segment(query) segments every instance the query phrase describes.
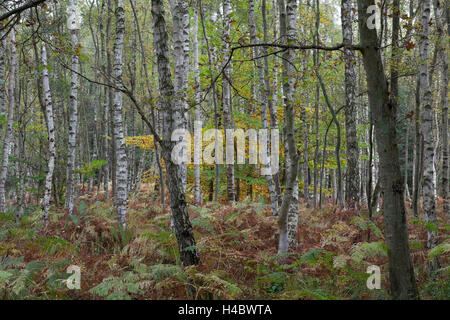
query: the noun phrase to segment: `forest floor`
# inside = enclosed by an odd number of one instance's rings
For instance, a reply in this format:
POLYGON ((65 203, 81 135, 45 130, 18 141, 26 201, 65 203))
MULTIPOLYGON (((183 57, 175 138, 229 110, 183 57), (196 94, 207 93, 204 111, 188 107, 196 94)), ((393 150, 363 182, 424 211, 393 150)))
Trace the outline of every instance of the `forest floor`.
MULTIPOLYGON (((51 212, 48 225, 44 229, 40 221, 43 214, 37 209, 24 216, 19 226, 15 224, 14 212, 0 216, 0 299, 277 299, 389 299, 387 272, 387 251, 382 230, 383 218, 379 212, 369 221, 367 212, 340 211, 330 205, 316 212, 300 204, 298 235, 299 246, 283 259, 277 256, 278 231, 276 217, 272 217, 268 204, 245 201, 230 205, 210 203, 200 206, 188 205, 202 265, 180 268, 176 238, 170 231, 170 210, 162 210, 151 189, 145 186, 137 198, 130 199, 127 230, 119 228, 114 218, 113 208, 110 202, 98 201, 88 196, 82 197, 73 216, 66 215, 63 209, 55 209, 51 212), (370 264, 381 267, 381 289, 369 290, 366 285, 367 276, 366 269, 370 264), (66 271, 69 265, 77 265, 81 271, 81 289, 68 289, 65 282, 69 275, 66 271)), ((449 265, 450 251, 449 225, 438 202, 438 226, 427 224, 424 217, 408 215, 411 252, 419 288, 422 299, 450 299, 449 265), (442 270, 434 280, 428 277, 427 266, 430 255, 426 249, 427 229, 439 228, 441 245, 430 254, 440 256, 442 270)))

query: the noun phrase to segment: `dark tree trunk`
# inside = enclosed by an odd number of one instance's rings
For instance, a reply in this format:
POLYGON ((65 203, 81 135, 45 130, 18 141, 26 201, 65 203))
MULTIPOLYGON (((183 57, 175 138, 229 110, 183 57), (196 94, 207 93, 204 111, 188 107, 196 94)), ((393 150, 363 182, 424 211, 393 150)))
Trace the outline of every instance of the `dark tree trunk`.
POLYGON ((391 100, 380 52, 378 48, 378 39, 376 30, 368 27, 369 14, 367 10, 369 6, 374 4, 372 0, 358 0, 359 31, 364 65, 366 72, 369 101, 374 123, 378 151, 380 158, 380 176, 383 193, 383 208, 386 239, 388 247, 388 265, 391 294, 394 299, 418 299, 418 293, 410 254, 405 206, 403 199, 403 187, 396 133, 396 107, 391 100))

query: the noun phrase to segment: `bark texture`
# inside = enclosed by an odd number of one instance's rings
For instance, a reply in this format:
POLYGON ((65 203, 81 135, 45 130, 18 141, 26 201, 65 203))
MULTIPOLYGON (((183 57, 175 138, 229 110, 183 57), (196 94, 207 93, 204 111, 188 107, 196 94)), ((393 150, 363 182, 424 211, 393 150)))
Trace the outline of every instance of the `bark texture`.
MULTIPOLYGON (((289 245, 288 224, 288 217, 293 215, 294 210, 292 204, 295 200, 295 195, 296 189, 298 195, 298 185, 297 181, 298 169, 298 157, 295 143, 294 132, 294 107, 293 109, 294 79, 293 74, 295 70, 292 65, 294 50, 286 50, 283 54, 283 62, 282 81, 284 97, 283 101, 284 105, 285 121, 285 135, 287 150, 286 154, 290 161, 289 165, 286 165, 287 173, 286 185, 282 203, 279 213, 278 219, 279 233, 280 231, 279 239, 278 254, 284 254, 288 252, 289 245)), ((293 39, 288 36, 288 23, 287 11, 290 16, 295 15, 295 10, 292 9, 295 7, 294 1, 289 1, 287 7, 284 0, 278 0, 280 27, 280 37, 289 44, 293 44, 293 39), (289 6, 289 10, 286 8, 289 6)), ((298 216, 298 208, 296 213, 298 216)))
MULTIPOLYGON (((78 90, 79 84, 78 75, 79 63, 78 50, 79 46, 78 35, 78 30, 72 28, 71 32, 72 52, 71 79, 70 99, 69 108, 69 123, 68 132, 69 130, 68 145, 67 167, 66 176, 66 189, 65 206, 68 210, 68 214, 72 214, 74 205, 74 176, 76 156, 76 145, 78 125, 78 90)), ((74 5, 74 0, 70 0, 70 5, 74 5)))
POLYGON ((174 224, 175 233, 179 248, 181 262, 183 266, 188 266, 200 263, 193 232, 186 205, 185 193, 182 180, 182 173, 179 165, 175 164, 171 158, 171 151, 175 144, 171 139, 171 132, 176 129, 177 121, 185 111, 180 108, 179 104, 174 103, 173 98, 175 94, 170 71, 169 56, 168 37, 164 15, 164 8, 162 0, 152 0, 152 6, 153 28, 153 40, 155 53, 157 60, 158 76, 162 114, 163 118, 162 127, 163 137, 161 143, 162 153, 167 171, 167 184, 170 195, 170 202, 174 224))
POLYGON ((42 49, 42 75, 43 87, 45 103, 45 112, 47 121, 48 139, 49 146, 48 147, 48 159, 47 172, 45 182, 44 196, 42 206, 44 213, 43 219, 45 223, 47 223, 52 189, 52 183, 55 164, 55 134, 53 108, 51 91, 50 90, 48 69, 47 66, 47 53, 46 48, 44 43, 42 49))
POLYGON ((366 73, 369 103, 374 124, 379 158, 381 185, 384 193, 383 208, 386 240, 388 247, 388 266, 391 294, 394 299, 418 299, 418 293, 410 253, 405 205, 403 199, 403 182, 400 167, 396 133, 396 109, 391 102, 380 51, 378 49, 378 38, 376 30, 368 27, 369 14, 367 10, 369 6, 374 4, 372 0, 358 0, 359 31, 364 65, 366 73))
MULTIPOLYGON (((12 125, 14 116, 15 102, 16 95, 15 94, 15 82, 17 62, 16 53, 16 47, 15 32, 12 28, 11 33, 10 46, 10 71, 8 93, 9 97, 8 102, 8 107, 6 119, 6 126, 4 138, 3 142, 2 155, 2 161, 0 171, 0 213, 4 213, 6 210, 6 192, 5 187, 8 169, 9 161, 9 157, 11 149, 12 135, 12 125)), ((0 65, 2 62, 0 60, 0 65)))
MULTIPOLYGON (((345 115, 346 141, 347 164, 347 168, 345 180, 345 198, 346 206, 356 208, 359 204, 359 187, 360 183, 359 168, 359 152, 357 135, 356 88, 357 83, 356 70, 356 59, 354 51, 344 48, 345 74, 345 96, 346 100, 345 115)), ((343 43, 348 44, 353 44, 352 22, 353 18, 352 5, 352 0, 342 0, 341 9, 341 15, 343 43)))
MULTIPOLYGON (((128 198, 127 181, 127 157, 125 148, 123 127, 122 108, 122 92, 118 90, 114 90, 113 107, 113 129, 115 146, 116 172, 116 192, 115 196, 116 214, 117 219, 122 226, 126 228, 127 202, 128 198)), ((122 85, 122 72, 123 64, 122 60, 123 50, 123 42, 125 27, 125 19, 123 5, 123 0, 118 0, 115 13, 116 21, 116 36, 114 46, 114 55, 113 72, 115 85, 120 88, 122 85)))
MULTIPOLYGON (((436 187, 434 178, 435 170, 434 143, 432 95, 429 80, 430 77, 428 65, 429 53, 429 33, 431 14, 431 0, 423 0, 422 5, 421 30, 420 41, 420 75, 421 97, 422 107, 421 122, 423 138, 423 148, 424 152, 423 157, 423 178, 422 176, 423 204, 424 210, 427 222, 436 225, 437 220, 436 215, 436 204, 435 193, 436 187)), ((428 229, 427 234, 427 246, 430 250, 438 245, 438 235, 436 231, 428 229)), ((430 261, 430 272, 432 273, 439 268, 439 260, 436 258, 430 261)))

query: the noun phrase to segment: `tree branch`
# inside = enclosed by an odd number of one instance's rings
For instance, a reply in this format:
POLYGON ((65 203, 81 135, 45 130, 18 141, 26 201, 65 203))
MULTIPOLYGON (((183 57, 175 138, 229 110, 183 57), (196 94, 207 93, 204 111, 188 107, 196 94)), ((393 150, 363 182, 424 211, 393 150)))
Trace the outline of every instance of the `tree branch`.
POLYGON ((25 3, 19 6, 0 15, 0 21, 2 21, 8 18, 13 15, 18 14, 19 14, 23 11, 28 9, 39 5, 46 1, 47 0, 30 0, 25 3))

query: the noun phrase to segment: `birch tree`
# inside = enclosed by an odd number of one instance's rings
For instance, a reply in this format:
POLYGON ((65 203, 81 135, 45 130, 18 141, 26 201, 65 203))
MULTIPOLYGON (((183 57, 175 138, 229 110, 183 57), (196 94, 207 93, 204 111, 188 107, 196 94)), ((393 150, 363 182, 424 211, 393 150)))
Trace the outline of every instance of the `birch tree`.
MULTIPOLYGON (((113 129, 115 144, 116 174, 116 187, 115 202, 117 219, 122 226, 126 228, 127 202, 128 198, 127 181, 127 158, 125 148, 123 128, 122 109, 122 92, 116 89, 114 91, 113 106, 113 129)), ((114 46, 114 62, 113 67, 114 83, 116 87, 121 88, 122 86, 122 72, 123 64, 122 60, 123 50, 123 45, 125 25, 125 18, 123 6, 123 0, 117 0, 117 5, 115 13, 116 21, 116 36, 114 46)))
MULTIPOLYGON (((431 14, 431 0, 423 0, 422 5, 421 30, 420 45, 420 84, 422 92, 421 97, 422 107, 421 122, 424 148, 423 161, 423 175, 422 179, 423 195, 423 205, 427 222, 436 225, 437 220, 436 215, 436 204, 435 193, 436 185, 433 177, 435 168, 434 157, 434 143, 432 94, 429 82, 428 54, 429 48, 429 34, 431 14)), ((428 229, 427 244, 428 249, 431 249, 438 245, 438 236, 436 231, 428 229)), ((430 273, 436 271, 439 267, 439 262, 435 257, 430 263, 430 273)))
POLYGON ((68 129, 69 133, 68 142, 67 170, 66 175, 66 189, 65 208, 67 208, 69 214, 73 214, 74 200, 74 178, 76 155, 76 144, 78 125, 78 92, 79 82, 78 78, 79 62, 78 54, 79 46, 78 35, 79 23, 78 19, 79 15, 75 0, 71 0, 69 3, 69 8, 68 10, 69 16, 67 24, 70 31, 71 37, 72 53, 71 57, 72 61, 71 66, 71 84, 69 110, 69 125, 68 129))
POLYGON ((443 206, 443 211, 449 215, 450 213, 449 174, 449 153, 448 130, 448 59, 447 55, 448 51, 448 39, 450 35, 450 27, 447 26, 447 35, 445 32, 445 24, 448 25, 450 17, 450 11, 446 5, 447 1, 442 2, 437 0, 434 0, 434 4, 436 20, 436 24, 439 38, 439 55, 441 67, 441 83, 440 94, 441 116, 442 163, 441 174, 442 196, 444 201, 443 206))
MULTIPOLYGON (((298 163, 294 165, 293 161, 299 161, 295 158, 287 157, 286 165, 293 168, 291 174, 296 176, 294 181, 292 197, 289 208, 288 219, 288 236, 289 248, 296 249, 298 245, 297 237, 299 205, 298 197, 299 193, 298 186, 298 163)), ((295 41, 297 33, 296 17, 298 13, 297 0, 287 0, 286 6, 287 24, 287 33, 288 41, 292 43, 295 41)), ((288 78, 289 90, 285 94, 290 100, 293 110, 293 122, 295 118, 295 112, 293 107, 294 101, 294 95, 295 71, 294 62, 295 64, 294 53, 293 51, 289 56, 288 73, 288 78)), ((286 132, 286 137, 288 136, 288 132, 286 132)), ((288 144, 286 150, 287 149, 289 150, 288 144)), ((286 138, 287 144, 289 143, 286 138)))
POLYGON ((45 113, 47 122, 48 140, 48 158, 47 171, 46 175, 45 182, 44 196, 42 204, 42 208, 44 212, 44 216, 43 217, 44 223, 48 223, 48 215, 50 204, 51 195, 52 189, 52 183, 55 164, 55 155, 56 151, 55 146, 55 133, 52 97, 50 89, 48 68, 47 63, 47 51, 44 43, 42 46, 41 60, 42 58, 42 74, 43 88, 45 108, 45 113))
POLYGON ((7 106, 6 97, 6 74, 7 54, 6 49, 7 47, 5 33, 3 29, 0 29, 0 115, 6 117, 7 106))
MULTIPOLYGON (((175 75, 174 81, 175 99, 176 108, 182 110, 180 117, 176 119, 176 128, 187 130, 187 100, 188 78, 189 56, 190 47, 189 38, 189 21, 188 2, 184 0, 169 0, 172 12, 173 30, 173 53, 175 65, 174 71, 175 75)), ((187 170, 186 163, 184 160, 180 167, 183 183, 184 190, 186 190, 187 176, 187 170)), ((179 139, 184 139, 184 136, 179 139)))
MULTIPOLYGON (((12 135, 12 127, 14 114, 16 94, 15 96, 15 81, 17 61, 16 54, 16 47, 15 32, 13 28, 10 33, 11 34, 10 45, 10 71, 8 93, 9 96, 5 133, 3 141, 2 154, 2 161, 0 171, 0 213, 4 213, 6 210, 6 196, 5 185, 7 176, 9 161, 9 157, 11 149, 12 135)), ((0 92, 0 96, 4 93, 0 92)), ((0 99, 4 99, 1 96, 0 99)), ((2 62, 0 60, 0 65, 2 62)))
POLYGON ((177 120, 181 117, 185 110, 181 109, 179 104, 174 103, 173 98, 175 94, 170 71, 169 57, 168 36, 164 14, 163 0, 152 0, 152 6, 153 28, 153 41, 155 53, 157 61, 158 77, 160 96, 160 104, 163 118, 162 125, 163 138, 159 142, 162 149, 162 153, 167 171, 167 184, 170 195, 170 202, 175 232, 178 244, 180 255, 180 259, 183 266, 187 266, 201 263, 198 255, 191 223, 189 219, 189 215, 187 211, 185 193, 182 180, 182 171, 179 165, 174 162, 171 155, 175 142, 171 141, 172 132, 176 129, 178 123, 177 120))
MULTIPOLYGON (((293 96, 294 77, 292 75, 294 71, 292 66, 293 56, 293 49, 284 50, 283 57, 282 82, 284 99, 283 99, 285 118, 285 136, 287 149, 286 158, 289 158, 289 165, 286 165, 287 171, 286 185, 282 203, 278 216, 279 236, 278 254, 283 254, 287 253, 289 247, 288 226, 288 217, 291 210, 291 203, 295 201, 294 197, 297 183, 297 191, 298 189, 297 177, 298 167, 298 156, 295 143, 294 134, 294 119, 293 96)), ((284 0, 278 0, 280 27, 280 38, 284 40, 286 44, 292 44, 293 40, 288 34, 288 28, 287 7, 284 0)), ((291 16, 295 11, 292 10, 293 4, 291 1, 289 11, 291 16)))

